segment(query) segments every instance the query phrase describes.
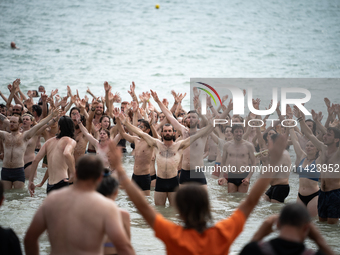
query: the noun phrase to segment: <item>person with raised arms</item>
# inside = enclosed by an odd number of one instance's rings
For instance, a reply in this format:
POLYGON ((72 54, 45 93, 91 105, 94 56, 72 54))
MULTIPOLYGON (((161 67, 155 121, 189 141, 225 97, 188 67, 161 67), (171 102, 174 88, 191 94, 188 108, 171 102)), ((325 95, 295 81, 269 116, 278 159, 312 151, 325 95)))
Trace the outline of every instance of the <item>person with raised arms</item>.
MULTIPOLYGON (((208 194, 205 188, 198 184, 192 183, 181 186, 177 192, 175 197, 176 207, 179 213, 180 218, 184 223, 184 227, 167 220, 150 205, 135 183, 130 180, 123 168, 121 162, 121 151, 111 142, 108 157, 111 167, 117 170, 121 184, 130 198, 149 225, 154 229, 156 237, 162 240, 166 246, 167 254, 228 254, 230 247, 235 239, 242 231, 246 220, 258 202, 261 196, 269 184, 273 173, 269 172, 264 174, 257 180, 247 198, 243 201, 229 218, 220 221, 209 228, 209 224, 212 220, 209 201, 208 194)), ((280 136, 274 144, 270 143, 269 150, 271 154, 271 164, 274 165, 279 161, 286 146, 286 137, 280 136)))
POLYGON ((156 148, 156 155, 157 171, 156 184, 154 196, 155 204, 158 205, 165 205, 167 197, 171 206, 174 205, 175 190, 179 185, 177 167, 181 158, 183 151, 199 138, 206 135, 211 129, 211 125, 209 125, 192 136, 180 141, 176 142, 173 141, 174 135, 174 131, 173 126, 169 124, 165 124, 162 129, 162 141, 154 138, 140 129, 130 124, 122 113, 120 113, 119 118, 129 131, 134 133, 146 141, 149 146, 156 148))

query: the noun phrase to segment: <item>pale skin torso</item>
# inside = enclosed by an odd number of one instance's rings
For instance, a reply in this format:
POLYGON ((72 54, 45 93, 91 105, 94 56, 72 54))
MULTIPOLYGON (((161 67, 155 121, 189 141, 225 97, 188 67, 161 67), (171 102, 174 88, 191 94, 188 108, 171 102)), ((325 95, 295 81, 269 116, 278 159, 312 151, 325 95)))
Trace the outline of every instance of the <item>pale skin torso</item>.
POLYGON ((83 134, 80 129, 76 129, 75 132, 75 139, 77 143, 77 144, 74 150, 74 155, 75 161, 76 163, 78 159, 85 154, 86 150, 86 147, 88 142, 84 135, 83 134))
POLYGON ((135 153, 134 174, 137 175, 143 175, 150 174, 150 167, 152 160, 153 152, 153 148, 149 146, 145 140, 138 137, 135 137, 134 141, 135 145, 135 153))
POLYGON ((74 143, 76 142, 72 139, 68 137, 63 137, 59 139, 55 138, 53 138, 49 139, 44 145, 43 147, 46 146, 46 153, 48 162, 49 184, 54 184, 59 182, 60 181, 69 177, 68 172, 68 167, 63 154, 66 146, 70 143, 74 143))
MULTIPOLYGON (((197 166, 203 167, 204 165, 203 158, 204 150, 207 139, 207 135, 204 136, 199 138, 195 141, 187 148, 183 151, 182 168, 184 170, 192 170, 196 169, 196 165, 197 166)), ((188 133, 190 132, 186 130, 183 135, 183 139, 185 139, 191 135, 193 135, 197 132, 188 133)))
POLYGON ((340 159, 337 155, 337 152, 332 153, 328 153, 328 150, 326 153, 322 154, 321 163, 322 161, 321 168, 321 176, 320 174, 321 182, 321 190, 324 191, 328 191, 335 190, 340 188, 340 159), (323 168, 326 164, 328 166, 327 171, 322 171, 322 166, 323 168), (333 168, 333 172, 331 172, 331 165, 333 168))
POLYGON ((4 152, 3 167, 8 168, 16 168, 23 167, 24 165, 24 155, 29 142, 29 140, 24 140, 23 135, 22 133, 18 132, 14 134, 5 132, 4 135, 4 140, 2 141, 4 149, 4 152))
POLYGON ((175 177, 176 177, 178 172, 177 167, 180 161, 183 150, 178 148, 179 147, 181 143, 174 143, 170 146, 165 145, 160 141, 157 142, 156 152, 157 174, 158 177, 165 179, 169 179, 175 177))

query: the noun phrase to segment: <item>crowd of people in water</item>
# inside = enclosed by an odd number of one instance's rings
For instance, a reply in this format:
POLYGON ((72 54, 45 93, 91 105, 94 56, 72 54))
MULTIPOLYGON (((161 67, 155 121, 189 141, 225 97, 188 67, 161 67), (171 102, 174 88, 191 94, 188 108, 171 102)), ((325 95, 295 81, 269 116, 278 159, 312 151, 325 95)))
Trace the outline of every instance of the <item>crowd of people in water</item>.
MULTIPOLYGON (((245 222, 261 197, 272 203, 283 203, 290 192, 289 177, 292 173, 283 169, 293 169, 299 177, 299 186, 296 203, 285 205, 279 215, 269 215, 249 243, 241 250, 239 254, 335 254, 310 219, 316 217, 327 224, 337 224, 340 216, 340 149, 340 106, 325 98, 328 114, 326 122, 322 124, 323 115, 312 110, 312 119, 307 119, 299 107, 286 105, 286 116, 282 116, 279 103, 276 108, 278 119, 269 125, 262 125, 268 118, 250 113, 246 116, 232 115, 233 101, 224 95, 222 105, 215 107, 207 95, 207 114, 202 115, 201 99, 204 95, 197 88, 193 88, 193 109, 187 112, 182 106, 182 100, 187 95, 171 91, 174 101, 172 106, 167 98, 161 100, 154 90, 141 92, 137 97, 134 81, 128 92, 132 98, 122 100, 119 93, 104 81, 105 96, 99 95, 87 90, 83 99, 67 85, 67 95, 63 98, 57 89, 47 92, 42 86, 25 94, 20 87, 20 79, 16 79, 13 83, 8 85, 8 92, 0 91, 4 103, 0 104, 0 158, 2 162, 0 189, 0 206, 4 199, 4 191, 12 189, 24 189, 26 181, 30 195, 34 196, 36 187, 41 187, 47 181, 46 197, 36 213, 25 235, 24 242, 26 254, 39 254, 39 236, 47 229, 52 254, 135 254, 131 241, 129 212, 118 208, 114 201, 120 188, 124 190, 159 239, 165 243, 167 254, 228 254, 230 246, 243 229, 245 222), (230 217, 213 224, 208 193, 204 157, 215 164, 209 176, 230 192, 249 193, 230 217), (166 219, 146 200, 145 196, 150 196, 150 190, 154 190, 154 204, 175 206, 183 223, 178 225, 166 219), (134 159, 133 175, 128 177, 121 164, 121 157, 127 150, 126 146, 131 146, 134 159), (46 171, 43 180, 36 180, 37 167, 41 160, 46 171), (275 224, 280 232, 277 238, 263 242, 264 237, 272 232, 275 224), (303 243, 308 237, 319 247, 318 251, 308 250, 303 243), (288 148, 293 146, 297 160, 292 163, 288 148), (226 119, 226 124, 213 125, 215 119, 226 119), (259 178, 251 180, 255 169, 260 169, 259 178), (248 189, 251 181, 255 182, 249 192, 248 189), (41 145, 41 137, 46 141, 41 145)), ((14 232, 0 227, 0 254, 21 254, 19 241, 14 232)), ((253 99, 253 107, 260 110, 261 99, 253 99)))

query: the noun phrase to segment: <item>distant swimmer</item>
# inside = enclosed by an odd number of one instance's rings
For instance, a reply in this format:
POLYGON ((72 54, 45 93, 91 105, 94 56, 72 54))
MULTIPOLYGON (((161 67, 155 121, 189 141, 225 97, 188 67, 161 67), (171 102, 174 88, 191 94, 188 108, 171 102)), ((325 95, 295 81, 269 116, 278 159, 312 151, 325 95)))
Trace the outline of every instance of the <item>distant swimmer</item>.
POLYGON ((11 48, 14 49, 21 49, 17 47, 15 43, 15 42, 12 41, 10 44, 11 48))

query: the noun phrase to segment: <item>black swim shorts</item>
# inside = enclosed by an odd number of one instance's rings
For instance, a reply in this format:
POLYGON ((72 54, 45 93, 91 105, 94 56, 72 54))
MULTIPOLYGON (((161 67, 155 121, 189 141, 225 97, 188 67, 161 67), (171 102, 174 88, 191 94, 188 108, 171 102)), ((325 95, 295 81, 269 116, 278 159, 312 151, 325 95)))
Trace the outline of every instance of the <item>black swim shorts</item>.
POLYGON ((164 179, 157 176, 156 181, 155 191, 160 192, 174 192, 175 190, 179 185, 178 177, 176 176, 172 178, 168 179, 164 179))
POLYGON ((237 186, 237 187, 241 185, 243 180, 248 176, 249 172, 245 172, 239 173, 237 174, 232 172, 228 172, 228 183, 232 183, 237 186))
POLYGON ((182 168, 180 175, 179 183, 182 184, 186 183, 187 182, 195 182, 199 183, 203 185, 206 185, 207 183, 204 173, 198 170, 199 171, 193 170, 183 170, 182 168))
POLYGON ((23 167, 15 168, 7 168, 3 167, 1 173, 1 180, 6 181, 14 182, 17 181, 25 182, 25 176, 24 169, 23 167))
POLYGON ((55 184, 49 185, 51 184, 47 183, 47 187, 46 192, 47 194, 53 190, 56 190, 70 185, 71 184, 73 183, 64 182, 66 181, 62 180, 61 181, 55 184))
POLYGON ((277 200, 278 201, 282 203, 284 203, 285 198, 289 195, 290 190, 290 186, 287 184, 285 185, 276 185, 272 186, 267 190, 265 194, 271 199, 277 200))
POLYGON ((318 214, 320 218, 340 218, 340 189, 335 189, 337 190, 333 190, 325 192, 324 192, 320 190, 320 192, 318 200, 318 214))
POLYGON ((134 180, 137 185, 144 191, 145 190, 150 190, 151 180, 150 174, 144 175, 137 175, 133 174, 132 176, 132 180, 134 180))

